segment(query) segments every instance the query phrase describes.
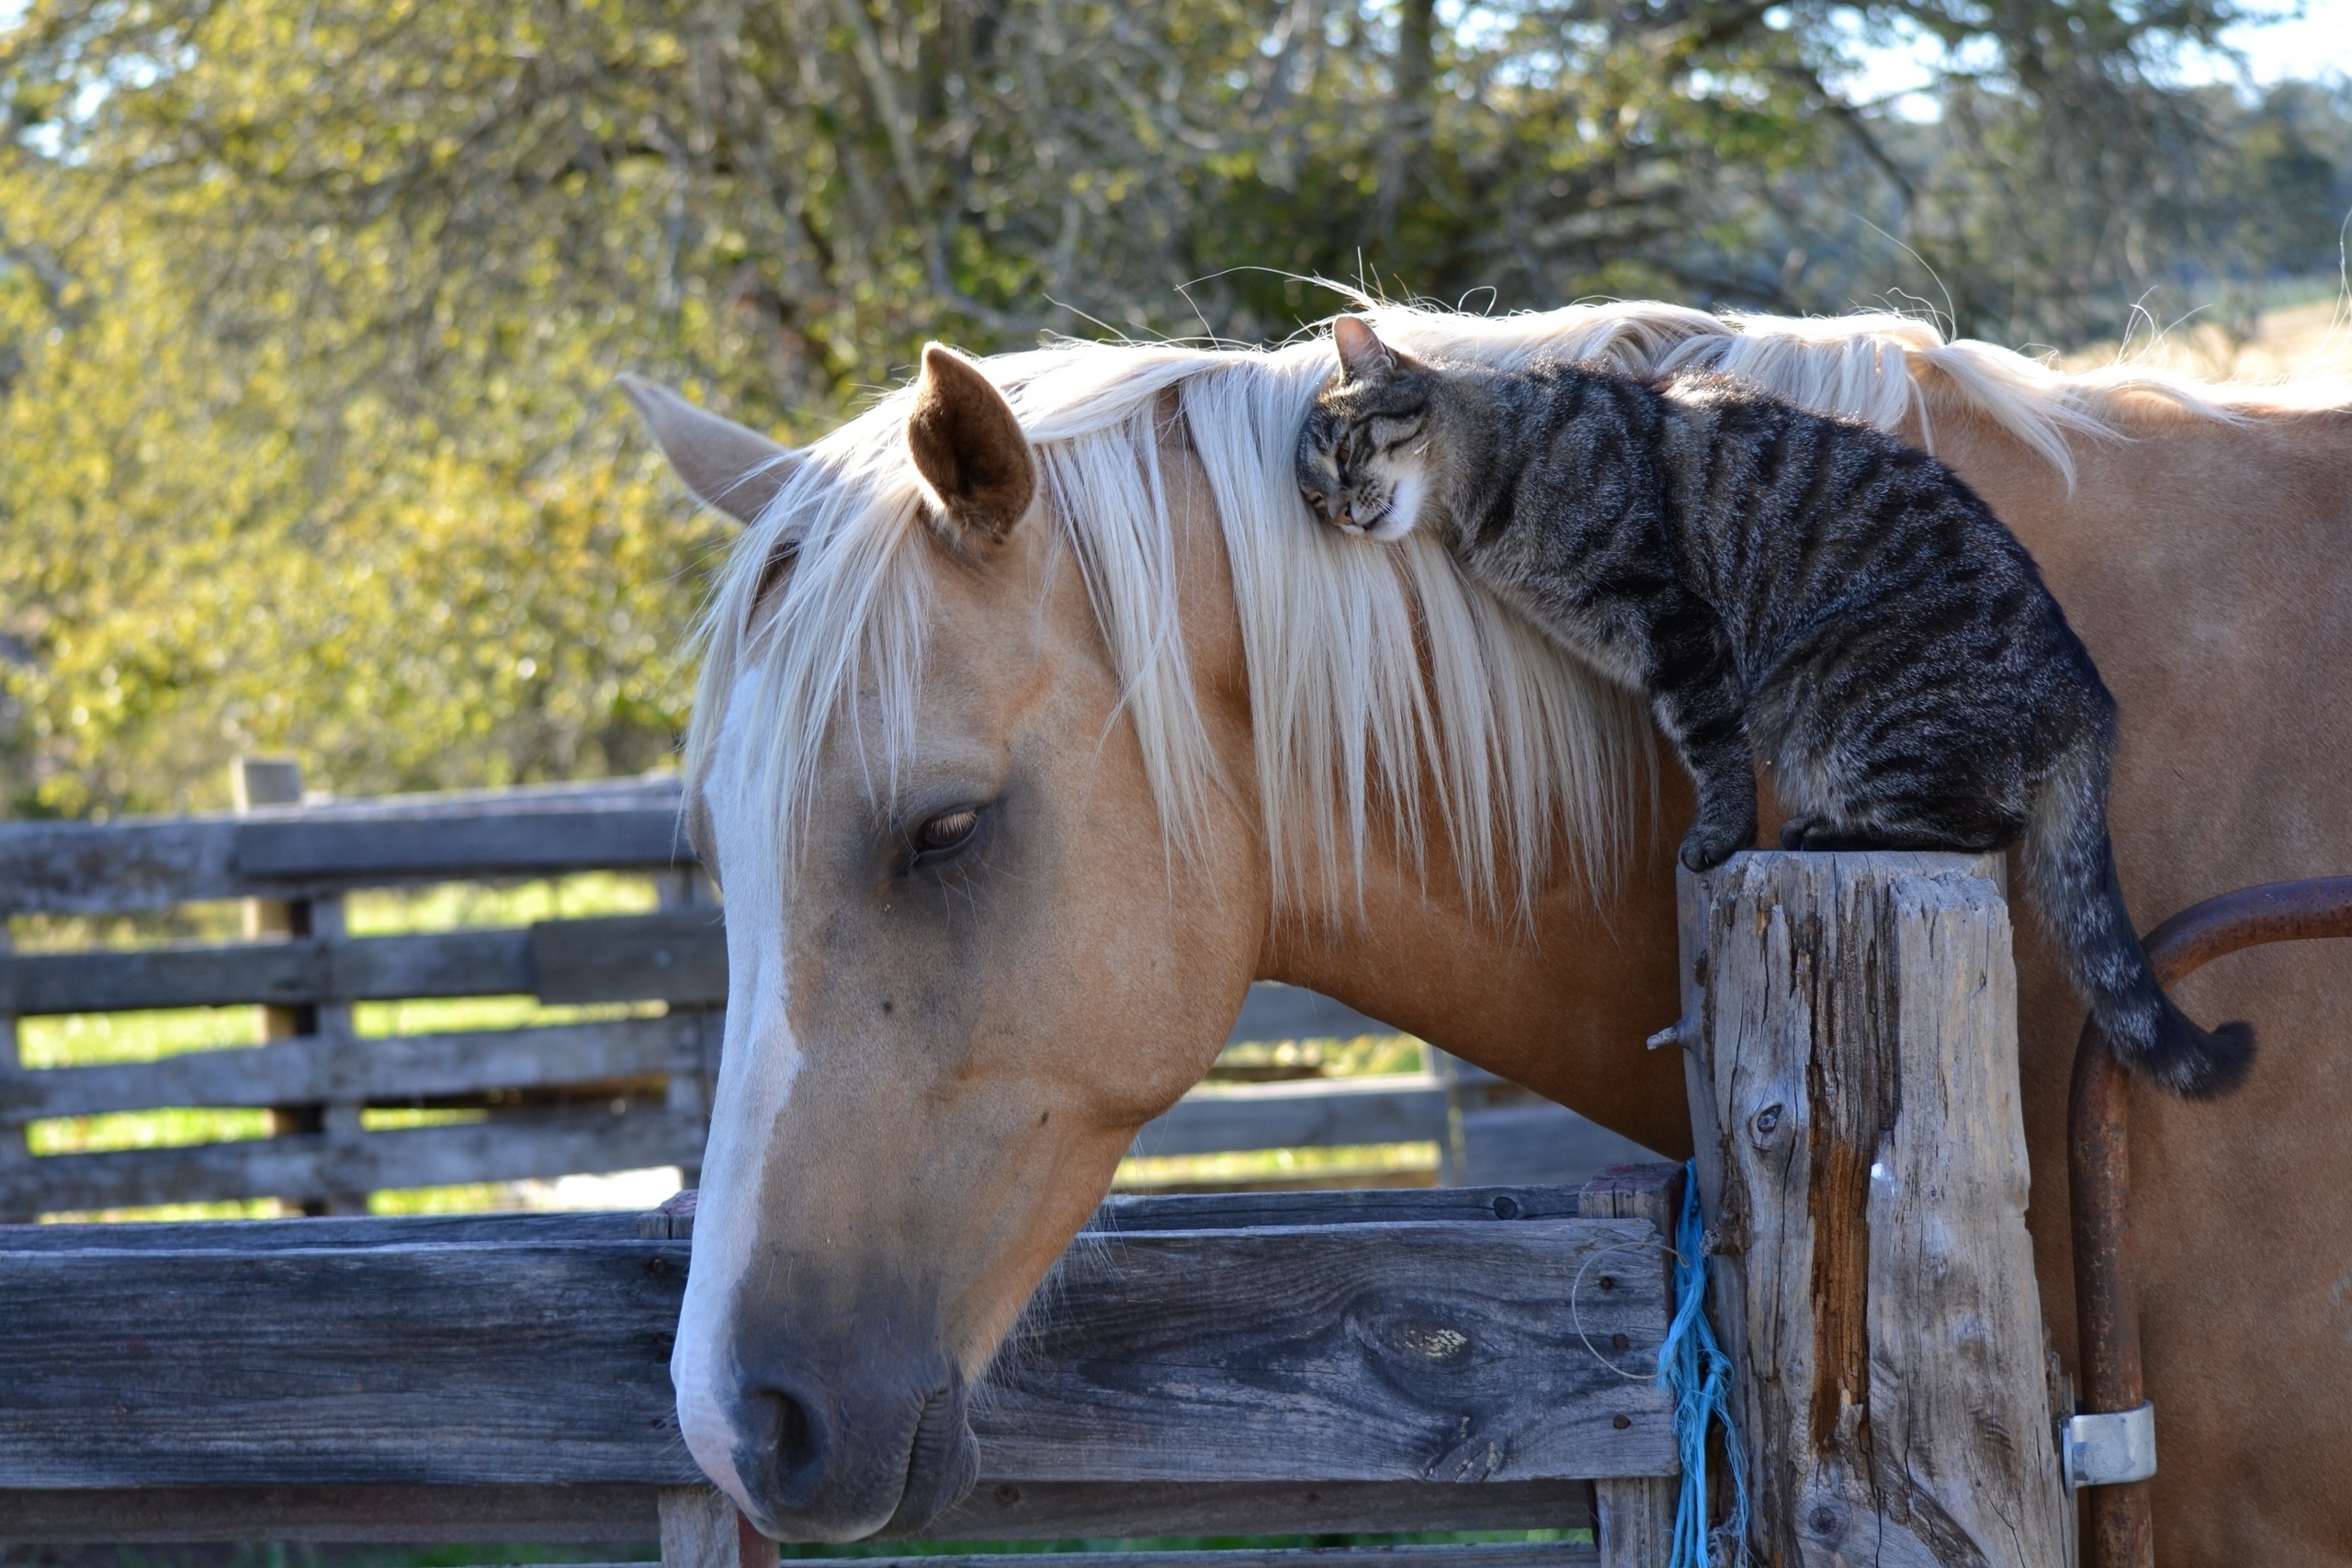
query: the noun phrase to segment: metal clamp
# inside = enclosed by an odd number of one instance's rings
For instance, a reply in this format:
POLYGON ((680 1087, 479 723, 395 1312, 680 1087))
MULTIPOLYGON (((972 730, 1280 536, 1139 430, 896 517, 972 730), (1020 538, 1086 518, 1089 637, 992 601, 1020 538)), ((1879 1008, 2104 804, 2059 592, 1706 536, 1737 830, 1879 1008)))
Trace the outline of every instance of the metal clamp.
POLYGON ((2075 1415, 2058 1422, 2063 1474, 2070 1490, 2142 1481, 2157 1473, 2154 1404, 2145 1402, 2134 1409, 2124 1412, 2075 1415))

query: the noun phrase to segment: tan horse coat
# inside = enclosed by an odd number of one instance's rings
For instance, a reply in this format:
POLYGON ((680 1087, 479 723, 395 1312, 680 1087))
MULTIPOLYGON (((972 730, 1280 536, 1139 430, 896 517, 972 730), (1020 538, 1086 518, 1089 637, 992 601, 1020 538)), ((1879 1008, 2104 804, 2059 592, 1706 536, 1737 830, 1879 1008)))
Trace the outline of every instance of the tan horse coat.
MULTIPOLYGON (((1001 922, 953 937, 995 955, 937 1005, 957 1032, 948 1077, 939 1046, 875 1015, 871 1000, 932 958, 857 935, 893 907, 854 878, 788 882, 773 932, 796 979, 775 1028, 797 1085, 747 1132, 741 1190, 705 1194, 734 1218, 697 1231, 695 1273, 707 1281, 704 1234, 730 1235, 739 1274, 765 1253, 826 1261, 800 1280, 889 1278, 922 1346, 861 1376, 884 1382, 945 1358, 975 1376, 1049 1260, 1106 1182, 1125 1135, 1204 1068, 1250 975, 1312 986, 1549 1094, 1652 1147, 1679 1155, 1689 1144, 1679 1062, 1641 1043, 1676 1014, 1670 847, 1690 807, 1683 781, 1663 769, 1617 891, 1600 901, 1566 874, 1535 896, 1531 931, 1469 910, 1441 833, 1426 835, 1424 870, 1375 831, 1356 909, 1337 922, 1277 913, 1257 803, 1250 675, 1226 536, 1182 419, 1169 418, 1159 450, 1183 647, 1216 780, 1196 874, 1172 875, 1156 838, 1153 773, 1121 705, 1131 699, 1078 574, 1044 544, 1053 500, 981 555, 947 538, 930 547, 926 684, 911 720, 914 777, 927 767, 1030 780, 1052 853, 1001 907, 1033 935, 1001 922), (914 1157, 965 1173, 910 1208, 865 1169, 914 1157), (1142 1004, 1163 1021, 1160 1039, 1106 1042, 1102 1025, 1142 1004), (978 1229, 954 1205, 965 1190, 991 1205, 978 1229)), ((2123 438, 2069 436, 2076 485, 2011 428, 1978 415, 1927 377, 1928 433, 2030 547, 2120 701, 2123 736, 2111 808, 2124 888, 2144 926, 2195 899, 2257 881, 2352 870, 2352 411, 2251 412, 2232 423, 2129 395, 2108 409, 2123 438)), ((2157 1539, 2166 1563, 2352 1563, 2352 1186, 2340 1176, 2352 1090, 2352 957, 2316 945, 2233 957, 2189 983, 2181 1000, 2200 1019, 2249 1018, 2266 1051, 2246 1090, 2219 1104, 2139 1094, 2133 1145, 2150 1383, 2162 1417, 2157 1539)), ((2067 1067, 2081 1015, 2026 921, 2020 923, 2023 1070, 2042 1303, 2062 1354, 2072 1354, 2063 1145, 2067 1067)), ((811 844, 864 843, 853 758, 833 739, 814 767, 811 844)), ((664 444, 706 496, 763 448, 679 426, 664 444)), ((847 1534, 874 1528, 897 1495, 823 1478, 821 1506, 770 1513, 847 1534)), ((811 1308, 776 1295, 711 1302, 698 1334, 723 1346, 811 1308)), ((850 1393, 811 1383, 802 1399, 858 1425, 850 1393)), ((747 574, 727 614, 767 604, 747 574)), ((689 797, 700 799, 721 746, 705 750, 689 797)), ((856 711, 887 717, 868 680, 856 711)), ((746 1437, 713 1425, 712 1453, 746 1437)))

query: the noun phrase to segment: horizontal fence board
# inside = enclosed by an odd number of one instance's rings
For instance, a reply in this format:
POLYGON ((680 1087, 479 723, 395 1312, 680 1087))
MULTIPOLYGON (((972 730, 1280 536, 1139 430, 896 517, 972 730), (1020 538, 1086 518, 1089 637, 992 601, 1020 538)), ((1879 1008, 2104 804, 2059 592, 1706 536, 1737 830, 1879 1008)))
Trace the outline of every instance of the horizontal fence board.
MULTIPOLYGON (((0 1542, 65 1545, 276 1540, 293 1542, 419 1543, 502 1540, 651 1543, 658 1537, 657 1490, 648 1484, 607 1483, 446 1486, 328 1485, 164 1487, 0 1491, 0 1542)), ((945 1540, 1590 1528, 1590 1484, 1564 1481, 1464 1486, 1418 1483, 1240 1483, 1223 1485, 1058 1483, 986 1484, 924 1531, 893 1539, 945 1540)))
MULTIPOLYGON (((164 1224, 0 1225, 0 1252, 112 1250, 267 1251, 303 1247, 345 1248, 458 1243, 595 1242, 644 1239, 648 1222, 662 1217, 659 1239, 690 1239, 691 1190, 655 1211, 446 1214, 185 1222, 164 1224), (686 1209, 686 1223, 669 1229, 676 1207, 686 1209)), ((1089 1229, 1114 1233, 1405 1222, 1458 1223, 1577 1217, 1580 1212, 1577 1188, 1517 1186, 1482 1189, 1374 1189, 1329 1191, 1114 1195, 1102 1205, 1089 1229)))
POLYGON ((540 875, 591 869, 657 869, 692 862, 676 827, 677 783, 670 776, 596 784, 394 797, 259 810, 247 815, 128 818, 104 823, 46 821, 0 824, 0 912, 91 913, 159 908, 180 902, 247 897, 286 897, 340 888, 439 879, 540 875))
MULTIPOLYGON (((688 1256, 680 1242, 544 1243, 275 1251, 27 1251, 0 1257, 0 1485, 42 1488, 136 1484, 602 1482, 691 1483, 697 1473, 677 1438, 666 1363, 688 1256)), ((984 1482, 1516 1481, 1671 1472, 1671 1419, 1650 1380, 1620 1377, 1580 1342, 1568 1295, 1577 1291, 1585 1336, 1626 1335, 1625 1364, 1646 1365, 1666 1325, 1661 1269, 1625 1268, 1605 1290, 1590 1263, 1657 1250, 1654 1226, 1578 1219, 1508 1224, 1363 1226, 1140 1234, 1075 1248, 1010 1363, 974 1397, 984 1482)))
POLYGON ((294 1006, 322 1002, 535 993, 549 1003, 665 1000, 685 1005, 722 1004, 726 998, 724 931, 712 911, 681 912, 545 922, 529 929, 475 929, 412 935, 17 955, 0 958, 0 1012, 22 1015, 250 1004, 294 1006))
POLYGON ((925 1554, 918 1556, 877 1556, 862 1559, 868 1568, 1561 1568, 1599 1562, 1598 1550, 1589 1543, 1529 1542, 1356 1546, 1351 1548, 1248 1549, 1152 1551, 1139 1564, 1138 1554, 1115 1551, 1035 1553, 925 1554))
POLYGON ((658 1489, 649 1484, 608 1483, 447 1486, 383 1485, 250 1485, 0 1490, 0 1542, 51 1545, 184 1544, 245 1541, 418 1544, 494 1540, 544 1543, 651 1543, 658 1539, 658 1489))
POLYGON ((1466 1223, 1577 1217, 1580 1212, 1577 1190, 1572 1187, 1499 1186, 1421 1189, 1367 1189, 1304 1192, 1252 1191, 1182 1194, 1119 1194, 1105 1201, 1091 1222, 1094 1228, 1112 1232, 1260 1227, 1306 1224, 1466 1223))
POLYGON ((393 1102, 696 1070, 699 1065, 699 1021, 677 1016, 510 1030, 386 1037, 299 1037, 250 1048, 192 1053, 146 1063, 36 1070, 0 1076, 0 1122, 164 1107, 254 1107, 315 1101, 393 1102))
POLYGON ((248 1004, 288 1006, 333 1001, 531 993, 530 932, 520 929, 461 931, 419 935, 21 955, 0 958, 0 1012, 18 1015, 248 1004))
POLYGON ((594 1003, 656 998, 681 1004, 719 1004, 727 999, 727 958, 724 931, 717 909, 704 907, 628 916, 540 922, 531 930, 529 950, 535 989, 544 1002, 594 1003))
POLYGON ((1230 1480, 1242 1478, 1474 1481, 1664 1474, 1676 1471, 1670 1414, 1645 1370, 1654 1364, 1666 1314, 1657 1232, 1645 1223, 1577 1220, 1468 1226, 1419 1224, 1139 1234, 1069 1252, 1039 1300, 1051 1303, 1019 1333, 1022 1352, 985 1388, 975 1427, 1008 1438, 983 1461, 987 1473, 1010 1479, 1230 1480), (1626 1338, 1607 1361, 1593 1348, 1626 1338))
POLYGON ((533 1118, 373 1132, 351 1135, 300 1134, 176 1147, 43 1156, 11 1167, 5 1201, 9 1213, 23 1214, 329 1191, 348 1192, 551 1178, 571 1174, 699 1163, 707 1139, 706 1122, 696 1115, 643 1109, 616 1115, 594 1108, 533 1118))
POLYGON ((303 1248, 348 1248, 463 1243, 520 1245, 537 1242, 600 1242, 640 1239, 643 1212, 495 1213, 153 1223, 0 1224, 0 1254, 56 1251, 127 1251, 267 1252, 303 1248))
POLYGON ((1590 1482, 1558 1480, 1465 1485, 1441 1482, 1036 1483, 983 1482, 969 1496, 913 1539, 943 1540, 1023 1540, 1127 1537, 1582 1529, 1592 1523, 1590 1482))
POLYGON ((1307 1079, 1243 1087, 1197 1089, 1140 1131, 1130 1152, 1135 1156, 1158 1156, 1297 1146, 1327 1146, 1442 1140, 1447 1136, 1447 1100, 1443 1088, 1430 1076, 1417 1074, 1344 1078, 1307 1079))
POLYGON ((397 882, 429 877, 527 874, 596 866, 658 868, 694 863, 673 809, 593 806, 554 812, 379 821, 319 819, 307 814, 300 819, 240 824, 235 834, 235 863, 239 875, 259 883, 288 884, 397 882))

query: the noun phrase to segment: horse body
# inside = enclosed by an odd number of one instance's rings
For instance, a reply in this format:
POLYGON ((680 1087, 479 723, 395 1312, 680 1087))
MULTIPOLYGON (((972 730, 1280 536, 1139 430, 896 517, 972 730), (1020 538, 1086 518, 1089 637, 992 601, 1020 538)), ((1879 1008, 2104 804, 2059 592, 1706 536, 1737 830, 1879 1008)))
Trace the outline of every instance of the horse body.
MULTIPOLYGON (((935 1511, 970 1473, 959 1402, 1111 1177, 1131 1134, 1205 1071, 1251 978, 1306 984, 1553 1097, 1665 1154, 1688 1151, 1679 1060, 1642 1044, 1678 1010, 1670 844, 1690 807, 1685 782, 1609 739, 1625 705, 1591 691, 1580 714, 1510 716, 1520 688, 1447 673, 1450 640, 1501 665, 1532 655, 1423 572, 1397 649, 1343 647, 1320 680, 1391 657, 1437 697, 1408 738, 1410 700, 1329 699, 1371 741, 1335 745, 1277 682, 1315 655, 1286 645, 1269 586, 1288 572, 1342 600, 1327 635, 1383 610, 1343 556, 1266 567, 1226 412, 1245 394, 1277 425, 1296 391, 1209 390, 1211 357, 1130 350, 1144 362, 1098 369, 1150 382, 1093 423, 1002 369, 1047 480, 1039 508, 1001 540, 976 542, 955 528, 955 479, 832 468, 765 487, 716 623, 687 792, 730 905, 729 1033, 678 1358, 682 1423, 703 1466, 771 1533, 842 1540, 935 1511), (822 552, 858 530, 900 529, 854 635, 900 614, 918 628, 920 680, 894 674, 888 640, 856 650, 800 716, 804 755, 763 762, 801 611, 856 577, 822 552), (1620 797, 1545 796, 1541 823, 1464 829, 1465 800, 1575 749, 1608 759, 1620 797), (985 803, 987 840, 947 868, 906 863, 902 845, 927 810, 985 803), (1616 834, 1614 873, 1530 839, 1551 828, 1616 834), (1102 464, 1134 466, 1145 519, 1102 517, 1102 464), (809 507, 858 482, 876 523, 810 522, 809 507), (1279 775, 1340 775, 1319 823, 1279 775), (801 827, 785 835, 755 819, 780 792, 801 827), (1495 710, 1452 730, 1446 706, 1495 710), (1177 611, 1138 629, 1155 595, 1177 611)), ((2111 811, 2124 888, 2144 922, 2211 893, 2352 862, 2352 729, 2343 722, 2352 592, 2352 416, 2335 410, 2217 417, 2189 395, 2118 393, 2060 446, 1969 377, 1911 373, 1826 375, 1800 352, 1814 326, 1756 341, 1814 377, 1799 392, 1927 437, 2026 540, 2117 694, 2124 718, 2111 811)), ((2192 982, 2182 999, 2199 1016, 2252 1018, 2269 1053, 2239 1097, 2203 1105, 2138 1093, 2134 1173, 2150 1379, 2165 1430, 2158 1535, 2167 1562, 2352 1562, 2352 1502, 2338 1413, 2352 1408, 2352 1196, 2333 1175, 2352 1088, 2324 1043, 2347 1038, 2352 993, 2341 958, 2288 949, 2237 958, 2192 982)), ((2081 1012, 2028 919, 2018 923, 2023 1083, 2042 1305, 2063 1355, 2073 1341, 2063 1140, 2068 1069, 2081 1012)), ((1723 323, 1670 311, 1603 323, 1621 359, 1666 361, 1723 323)), ((693 480, 699 451, 741 439, 673 411, 663 442, 693 480)))

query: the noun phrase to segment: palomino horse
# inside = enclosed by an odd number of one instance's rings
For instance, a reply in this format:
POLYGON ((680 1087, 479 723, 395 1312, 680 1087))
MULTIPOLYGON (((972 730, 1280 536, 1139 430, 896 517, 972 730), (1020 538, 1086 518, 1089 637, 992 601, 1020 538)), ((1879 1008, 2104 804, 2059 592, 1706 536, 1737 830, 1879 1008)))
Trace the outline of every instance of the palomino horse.
MULTIPOLYGON (((1290 477, 1294 432, 1333 361, 1319 341, 1266 353, 1071 344, 975 364, 933 348, 918 382, 797 454, 639 382, 628 389, 691 489, 750 524, 715 601, 689 754, 688 827, 726 890, 731 987, 721 1078, 673 1369, 686 1440, 706 1472, 773 1536, 841 1540, 931 1517, 976 1472, 962 1402, 1042 1277, 1105 1191, 1132 1134, 1205 1071, 1253 978, 1311 986, 1553 1097, 1660 1152, 1689 1149, 1679 1062, 1642 1043, 1677 1015, 1671 848, 1691 807, 1633 700, 1554 652, 1462 581, 1434 546, 1369 547, 1311 525, 1290 477)), ((1896 318, 1795 322, 1629 304, 1490 321, 1384 309, 1378 330, 1413 351, 1508 360, 1556 353, 1637 369, 1708 365, 1933 444, 2021 534, 2098 660, 2124 715, 2112 809, 2123 885, 2142 920, 2254 882, 2352 868, 2352 407, 2129 375, 2077 378, 1896 318)), ((2164 1434, 2157 1536, 2168 1563, 2352 1563, 2352 1193, 2340 1154, 2352 1115, 2352 974, 2322 946, 2233 958, 2190 981, 2182 1000, 2199 1018, 2250 1018, 2267 1044, 2249 1086, 2229 1100, 2188 1105, 2141 1089, 2133 1135, 2145 1344, 2164 1434)), ((2073 1346, 2063 1126, 2077 1007, 2025 919, 2020 926, 2024 1089, 2041 1300, 2062 1356, 2073 1346)))

